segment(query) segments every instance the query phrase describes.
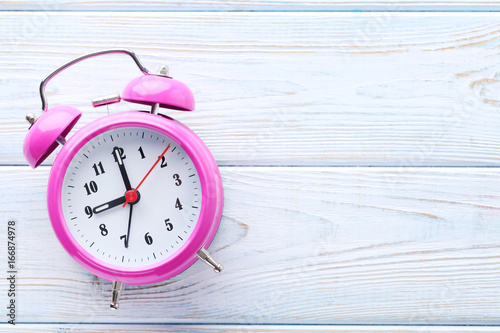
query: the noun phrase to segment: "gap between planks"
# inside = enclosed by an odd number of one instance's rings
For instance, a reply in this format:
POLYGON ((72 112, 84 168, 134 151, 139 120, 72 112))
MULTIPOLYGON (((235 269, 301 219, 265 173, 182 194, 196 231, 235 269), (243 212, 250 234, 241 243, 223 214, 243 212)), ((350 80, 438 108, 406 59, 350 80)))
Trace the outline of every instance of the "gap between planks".
POLYGON ((392 2, 372 0, 358 1, 303 1, 299 0, 247 1, 240 0, 232 1, 212 1, 207 4, 199 1, 154 1, 142 2, 131 0, 115 2, 112 6, 103 1, 84 1, 74 2, 66 0, 31 1, 5 2, 0 6, 0 10, 11 11, 160 11, 169 12, 190 11, 194 12, 249 11, 255 12, 264 11, 298 11, 305 12, 312 11, 316 12, 323 11, 496 11, 500 10, 500 3, 496 1, 485 1, 477 2, 465 0, 454 1, 450 0, 437 1, 433 0, 418 1, 402 0, 392 2))
MULTIPOLYGON (((438 333, 447 332, 468 333, 477 332, 479 333, 500 332, 500 326, 420 326, 348 325, 231 325, 223 325, 211 324, 203 325, 195 324, 191 325, 181 324, 146 325, 140 324, 100 324, 78 323, 60 323, 54 324, 34 323, 32 324, 15 324, 16 332, 55 333, 62 333, 66 332, 77 333, 83 332, 87 333, 134 332, 157 333, 170 332, 174 333, 183 332, 200 333, 204 332, 217 333, 250 332, 260 333, 279 332, 324 332, 339 333, 343 332, 348 333, 418 333, 438 333)), ((12 332, 12 328, 1 324, 0 332, 12 332)))

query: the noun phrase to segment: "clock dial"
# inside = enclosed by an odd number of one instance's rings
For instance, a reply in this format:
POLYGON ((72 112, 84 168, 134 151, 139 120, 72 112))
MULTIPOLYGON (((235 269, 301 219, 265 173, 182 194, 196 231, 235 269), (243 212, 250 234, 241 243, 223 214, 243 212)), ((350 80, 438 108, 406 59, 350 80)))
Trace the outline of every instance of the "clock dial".
POLYGON ((66 171, 62 186, 61 202, 65 221, 75 240, 87 251, 95 257, 107 263, 124 267, 140 267, 156 263, 172 255, 186 242, 194 230, 200 214, 202 196, 199 175, 191 159, 184 149, 166 135, 152 130, 139 127, 121 127, 101 133, 85 144, 75 155, 66 171))

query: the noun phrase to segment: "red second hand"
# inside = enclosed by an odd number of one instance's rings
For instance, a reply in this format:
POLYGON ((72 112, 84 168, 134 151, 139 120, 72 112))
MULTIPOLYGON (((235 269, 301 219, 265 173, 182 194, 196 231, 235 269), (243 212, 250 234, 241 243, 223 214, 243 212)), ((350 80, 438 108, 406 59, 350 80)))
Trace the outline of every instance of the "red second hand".
POLYGON ((128 202, 136 200, 134 199, 133 199, 129 201, 129 198, 137 198, 136 192, 155 167, 159 162, 168 150, 170 147, 170 145, 167 146, 167 147, 159 157, 157 160, 144 177, 139 184, 134 190, 128 191, 127 190, 126 196, 126 200, 122 207, 125 207, 128 202))

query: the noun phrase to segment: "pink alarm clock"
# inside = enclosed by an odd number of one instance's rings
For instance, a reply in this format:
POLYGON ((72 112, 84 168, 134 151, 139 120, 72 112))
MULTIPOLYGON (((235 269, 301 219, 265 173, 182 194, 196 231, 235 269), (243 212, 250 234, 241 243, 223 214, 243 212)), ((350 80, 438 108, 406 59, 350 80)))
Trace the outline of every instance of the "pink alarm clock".
POLYGON ((213 259, 207 250, 218 229, 223 209, 223 188, 218 166, 208 148, 196 134, 183 124, 167 116, 158 113, 159 107, 191 112, 194 108, 194 96, 186 85, 169 77, 168 68, 163 65, 158 74, 150 74, 133 52, 126 50, 106 50, 82 56, 65 64, 50 74, 40 85, 43 114, 37 118, 31 113, 26 116, 31 125, 24 142, 24 155, 31 167, 36 168, 51 154, 58 145, 63 145, 50 171, 47 198, 49 216, 56 236, 70 256, 88 271, 102 278, 113 282, 111 308, 116 310, 123 284, 139 285, 159 282, 182 272, 199 258, 219 273, 223 267, 213 259), (61 71, 85 59, 111 53, 121 53, 131 56, 143 74, 128 83, 121 95, 112 95, 93 100, 95 107, 115 103, 122 99, 128 102, 150 105, 151 111, 126 111, 105 116, 83 127, 68 139, 65 138, 81 116, 81 112, 72 106, 58 106, 48 109, 45 93, 45 85, 61 71))

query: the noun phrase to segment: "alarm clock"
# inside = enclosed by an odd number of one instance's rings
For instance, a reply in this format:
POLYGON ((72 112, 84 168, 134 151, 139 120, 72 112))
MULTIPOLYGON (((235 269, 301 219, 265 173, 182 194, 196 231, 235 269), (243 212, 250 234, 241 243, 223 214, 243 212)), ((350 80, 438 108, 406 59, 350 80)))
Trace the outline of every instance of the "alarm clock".
POLYGON ((58 145, 62 146, 55 159, 49 175, 47 194, 48 215, 57 238, 69 255, 84 268, 101 278, 112 281, 112 294, 111 309, 118 309, 119 298, 124 284, 135 285, 159 282, 181 273, 199 259, 213 268, 215 272, 220 272, 222 267, 207 250, 218 229, 223 209, 223 187, 217 164, 204 142, 188 127, 159 111, 164 108, 182 111, 193 111, 195 103, 192 92, 185 84, 170 77, 166 66, 162 66, 157 74, 150 74, 134 53, 128 50, 112 49, 84 55, 65 64, 50 74, 41 82, 40 91, 43 113, 38 117, 29 113, 26 118, 31 125, 23 145, 24 156, 31 167, 36 168, 53 152, 58 145), (68 138, 68 134, 81 117, 81 112, 74 107, 65 105, 48 108, 45 87, 50 80, 65 69, 86 59, 113 53, 129 55, 143 74, 126 85, 121 95, 116 94, 95 99, 91 102, 97 107, 125 101, 150 106, 151 111, 125 111, 106 115, 84 126, 68 138))

